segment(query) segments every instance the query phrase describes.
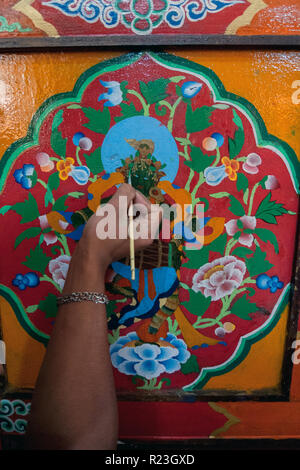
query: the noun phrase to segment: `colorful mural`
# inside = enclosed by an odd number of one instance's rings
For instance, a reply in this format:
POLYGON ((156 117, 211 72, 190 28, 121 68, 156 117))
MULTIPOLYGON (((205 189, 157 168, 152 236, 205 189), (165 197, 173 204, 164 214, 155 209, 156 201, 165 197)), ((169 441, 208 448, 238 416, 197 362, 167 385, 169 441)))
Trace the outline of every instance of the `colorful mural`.
POLYGON ((128 260, 113 263, 106 279, 107 292, 111 301, 107 310, 111 356, 118 392, 139 393, 149 390, 187 393, 201 390, 211 377, 226 374, 245 359, 252 345, 272 332, 289 300, 294 252, 286 248, 294 245, 297 220, 298 182, 298 164, 295 154, 287 144, 268 134, 260 115, 249 102, 227 91, 212 70, 168 54, 141 53, 126 55, 95 66, 81 76, 72 92, 53 96, 37 111, 26 137, 14 143, 1 159, 1 218, 8 230, 0 235, 9 255, 3 261, 0 292, 13 308, 20 324, 31 337, 46 346, 56 314, 56 297, 62 289, 73 249, 80 238, 86 221, 101 203, 107 202, 120 183, 127 181, 129 164, 132 168, 132 183, 155 204, 188 206, 188 223, 183 227, 176 214, 172 220, 170 237, 160 236, 151 247, 136 255, 136 279, 131 281, 128 260), (199 239, 193 226, 200 219, 205 236, 199 239), (200 203, 202 219, 196 212, 200 203))
POLYGON ((299 34, 299 5, 297 1, 277 0, 203 0, 196 2, 189 0, 149 0, 129 1, 95 0, 48 0, 41 2, 37 0, 4 0, 0 20, 0 37, 19 36, 47 36, 52 37, 100 35, 131 35, 135 36, 157 34, 192 34, 220 34, 257 35, 271 34, 286 35, 299 34), (290 15, 284 14, 288 10, 290 15))

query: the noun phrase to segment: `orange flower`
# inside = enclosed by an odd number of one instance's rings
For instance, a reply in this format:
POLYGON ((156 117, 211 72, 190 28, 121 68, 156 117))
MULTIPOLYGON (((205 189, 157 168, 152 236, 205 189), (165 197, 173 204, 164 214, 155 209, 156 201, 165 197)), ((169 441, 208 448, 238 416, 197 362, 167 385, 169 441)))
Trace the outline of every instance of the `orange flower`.
POLYGON ((232 181, 236 181, 237 179, 237 172, 239 168, 239 162, 238 162, 235 160, 231 160, 227 157, 224 157, 221 159, 222 163, 226 166, 225 171, 228 175, 229 179, 232 181))
POLYGON ((70 172, 71 172, 72 168, 72 166, 74 163, 74 159, 70 157, 68 157, 64 160, 61 160, 57 162, 56 167, 59 173, 59 178, 62 180, 67 180, 70 172))

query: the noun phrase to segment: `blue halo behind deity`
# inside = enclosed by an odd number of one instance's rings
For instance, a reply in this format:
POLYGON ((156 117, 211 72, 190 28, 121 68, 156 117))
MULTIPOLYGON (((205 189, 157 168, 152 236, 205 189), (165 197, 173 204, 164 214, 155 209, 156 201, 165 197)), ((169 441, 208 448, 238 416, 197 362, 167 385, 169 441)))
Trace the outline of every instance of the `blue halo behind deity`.
POLYGON ((157 160, 166 165, 162 170, 167 174, 160 180, 174 181, 178 171, 179 163, 179 158, 177 146, 175 140, 169 130, 161 122, 154 118, 142 116, 130 117, 119 122, 110 129, 104 139, 101 150, 101 156, 104 169, 108 173, 114 172, 117 168, 122 166, 122 161, 131 155, 135 156, 136 150, 124 139, 136 139, 137 141, 145 139, 151 139, 154 144, 154 148, 153 155, 157 160))

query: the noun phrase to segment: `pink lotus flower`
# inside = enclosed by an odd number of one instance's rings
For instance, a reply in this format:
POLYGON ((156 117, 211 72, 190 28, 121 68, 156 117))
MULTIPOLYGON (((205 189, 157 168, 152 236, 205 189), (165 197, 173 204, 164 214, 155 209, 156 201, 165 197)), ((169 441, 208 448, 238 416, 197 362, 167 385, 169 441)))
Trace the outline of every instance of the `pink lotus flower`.
POLYGON ((36 156, 36 159, 40 167, 43 172, 50 172, 54 167, 54 163, 50 158, 50 157, 47 153, 43 152, 39 152, 36 156))
MULTIPOLYGON (((46 243, 48 245, 56 243, 57 239, 57 237, 54 232, 46 232, 48 233, 44 233, 44 240, 46 243)), ((39 217, 40 225, 41 229, 44 230, 50 227, 49 223, 48 222, 47 215, 45 214, 39 217)))
POLYGON ((263 184, 264 184, 264 188, 268 190, 272 190, 277 189, 280 187, 280 184, 276 176, 272 175, 267 175, 267 176, 263 184))
POLYGON ((224 256, 202 266, 193 277, 193 282, 192 289, 196 292, 201 292, 206 297, 210 297, 213 301, 218 300, 226 295, 230 295, 242 283, 243 277, 246 271, 246 266, 244 262, 233 256, 224 256))
POLYGON ((249 247, 252 245, 254 238, 252 234, 243 232, 243 230, 248 229, 254 230, 256 227, 256 218, 253 216, 249 216, 245 215, 237 219, 232 219, 225 224, 226 231, 229 236, 234 236, 237 232, 241 231, 242 232, 238 239, 238 242, 243 245, 249 247), (238 228, 238 219, 242 224, 242 228, 238 228))
POLYGON ((64 286, 64 285, 67 275, 71 258, 70 256, 65 255, 61 255, 56 258, 50 261, 49 264, 49 270, 51 274, 54 281, 59 285, 62 290, 64 286))
MULTIPOLYGON (((45 241, 47 245, 53 244, 57 242, 57 237, 55 233, 51 231, 43 234, 44 236, 44 241, 45 241)), ((48 221, 48 219, 47 214, 43 214, 45 215, 39 216, 40 226, 42 230, 44 230, 50 227, 51 227, 48 221)), ((64 230, 66 230, 67 226, 69 225, 68 222, 65 222, 59 219, 58 223, 60 227, 64 230)))
POLYGON ((247 157, 246 161, 243 163, 242 167, 244 171, 250 174, 254 174, 258 173, 259 169, 257 168, 262 162, 261 157, 256 153, 250 153, 247 157))

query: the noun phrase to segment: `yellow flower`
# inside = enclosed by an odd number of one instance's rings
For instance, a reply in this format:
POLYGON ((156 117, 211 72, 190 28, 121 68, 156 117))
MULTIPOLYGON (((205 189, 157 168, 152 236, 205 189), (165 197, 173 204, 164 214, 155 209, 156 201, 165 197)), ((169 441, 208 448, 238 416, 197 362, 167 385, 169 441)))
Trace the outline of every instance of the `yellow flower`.
POLYGON ((231 160, 227 157, 226 156, 221 159, 222 163, 226 166, 225 171, 228 175, 228 176, 231 181, 236 181, 237 179, 237 172, 239 168, 240 165, 238 164, 240 163, 235 160, 231 160))
POLYGON ((72 166, 74 163, 74 159, 70 157, 68 157, 64 160, 61 160, 57 162, 56 167, 59 173, 59 178, 62 180, 67 180, 70 172, 71 172, 72 168, 72 166))

